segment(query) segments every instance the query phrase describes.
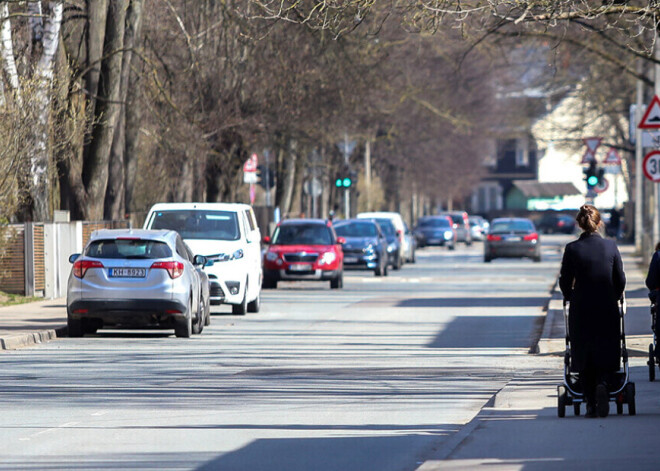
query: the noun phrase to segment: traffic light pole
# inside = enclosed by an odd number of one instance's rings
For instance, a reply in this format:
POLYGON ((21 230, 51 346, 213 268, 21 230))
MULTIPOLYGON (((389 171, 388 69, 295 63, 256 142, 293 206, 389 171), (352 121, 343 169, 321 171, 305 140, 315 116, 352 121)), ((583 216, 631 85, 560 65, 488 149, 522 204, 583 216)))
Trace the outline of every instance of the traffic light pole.
MULTIPOLYGON (((350 187, 345 187, 344 192, 344 202, 345 206, 344 210, 345 218, 350 220, 350 187)), ((349 168, 348 137, 347 133, 345 133, 344 138, 344 159, 346 168, 349 168)))

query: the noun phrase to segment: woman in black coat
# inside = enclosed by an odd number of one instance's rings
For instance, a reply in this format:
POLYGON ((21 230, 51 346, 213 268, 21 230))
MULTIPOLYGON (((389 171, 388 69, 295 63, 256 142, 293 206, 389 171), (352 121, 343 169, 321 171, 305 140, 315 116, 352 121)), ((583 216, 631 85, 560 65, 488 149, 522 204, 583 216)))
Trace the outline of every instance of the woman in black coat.
POLYGON ((604 416, 609 414, 609 398, 605 381, 608 376, 620 368, 620 324, 618 302, 623 296, 626 281, 620 254, 614 241, 602 238, 597 231, 601 223, 601 218, 597 209, 591 205, 582 205, 576 219, 583 232, 577 240, 567 244, 564 253, 560 275, 559 283, 564 299, 570 301, 569 320, 569 329, 571 344, 572 368, 579 372, 587 405, 587 417, 604 416))

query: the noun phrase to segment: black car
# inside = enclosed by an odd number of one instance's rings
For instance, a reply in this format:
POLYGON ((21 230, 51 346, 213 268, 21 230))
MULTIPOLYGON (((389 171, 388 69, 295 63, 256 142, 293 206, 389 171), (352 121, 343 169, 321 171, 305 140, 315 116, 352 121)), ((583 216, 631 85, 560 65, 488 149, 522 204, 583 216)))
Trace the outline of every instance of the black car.
POLYGON ((420 246, 429 246, 431 245, 446 246, 451 250, 455 250, 456 238, 456 232, 453 227, 453 221, 447 216, 426 216, 419 219, 414 231, 415 235, 420 246))
POLYGON ((385 218, 373 218, 378 224, 387 241, 388 264, 395 270, 400 269, 403 264, 403 260, 401 256, 401 243, 396 231, 396 229, 391 219, 385 218))
POLYGON ((554 214, 545 214, 541 219, 536 226, 539 231, 548 234, 554 233, 573 234, 576 229, 576 223, 573 217, 562 214, 554 214))
POLYGON ((530 258, 535 262, 541 262, 541 245, 539 236, 537 230, 532 221, 526 218, 499 218, 492 221, 484 246, 484 262, 491 262, 492 259, 504 257, 509 258, 530 258))
POLYGON ((342 247, 344 255, 344 267, 362 269, 373 270, 376 276, 386 276, 388 271, 388 263, 387 240, 376 221, 365 219, 353 219, 349 220, 338 221, 334 225, 335 231, 337 235, 345 238, 345 242, 342 247))

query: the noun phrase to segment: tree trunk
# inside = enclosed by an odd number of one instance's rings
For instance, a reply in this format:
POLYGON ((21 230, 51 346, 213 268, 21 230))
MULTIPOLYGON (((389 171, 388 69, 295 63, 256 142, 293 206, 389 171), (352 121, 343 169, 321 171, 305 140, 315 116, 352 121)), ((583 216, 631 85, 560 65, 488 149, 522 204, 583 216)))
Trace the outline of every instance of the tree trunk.
MULTIPOLYGON (((32 154, 31 159, 31 181, 32 215, 34 221, 45 221, 50 219, 51 215, 50 161, 48 151, 51 96, 51 86, 53 77, 54 59, 59 41, 59 33, 62 19, 63 7, 62 2, 50 2, 50 11, 43 28, 42 47, 42 53, 35 70, 34 76, 36 84, 34 107, 36 118, 34 125, 32 154)), ((42 30, 36 28, 33 32, 42 30)), ((32 40, 37 40, 35 35, 32 40)))
POLYGON ((126 216, 125 193, 125 170, 126 164, 125 160, 126 140, 126 113, 128 90, 131 73, 131 65, 134 48, 140 33, 142 20, 142 8, 143 0, 132 0, 126 14, 126 22, 123 47, 127 50, 123 53, 120 86, 120 93, 121 111, 119 117, 110 155, 110 170, 107 191, 106 189, 104 214, 106 219, 122 219, 126 216))
POLYGON ((9 19, 9 9, 7 1, 0 3, 0 19, 2 19, 0 26, 0 53, 3 63, 3 68, 5 72, 11 89, 14 94, 16 102, 20 105, 22 104, 22 97, 20 83, 13 48, 13 44, 11 28, 11 23, 9 19))
POLYGON ((288 214, 292 208, 292 204, 295 182, 295 176, 297 156, 295 150, 295 144, 290 143, 289 148, 289 154, 283 149, 280 151, 284 160, 283 167, 284 174, 282 180, 282 199, 280 203, 281 213, 284 215, 288 214))
POLYGON ((85 159, 83 171, 83 178, 89 201, 87 207, 83 209, 86 219, 93 220, 102 218, 105 194, 107 186, 110 155, 116 128, 119 118, 121 109, 120 98, 123 55, 121 51, 124 45, 125 23, 128 0, 118 0, 109 3, 105 40, 104 53, 98 90, 98 99, 95 112, 96 120, 88 153, 85 159))
POLYGON ((94 116, 99 80, 101 72, 101 66, 108 10, 108 0, 86 0, 87 16, 87 32, 86 37, 87 59, 86 64, 89 69, 85 77, 85 85, 88 98, 90 116, 94 116))

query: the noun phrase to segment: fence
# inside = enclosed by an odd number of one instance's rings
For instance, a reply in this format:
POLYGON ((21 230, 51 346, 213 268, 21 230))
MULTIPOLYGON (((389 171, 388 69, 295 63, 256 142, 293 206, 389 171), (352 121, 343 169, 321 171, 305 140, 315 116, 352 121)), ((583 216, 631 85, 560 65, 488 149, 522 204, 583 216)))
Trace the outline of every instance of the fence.
POLYGON ((34 223, 13 224, 5 227, 2 233, 4 250, 0 256, 0 291, 28 296, 36 296, 48 298, 58 298, 66 295, 66 286, 71 266, 68 259, 71 254, 81 252, 95 229, 130 228, 130 221, 105 221, 97 222, 75 221, 70 222, 34 223))

